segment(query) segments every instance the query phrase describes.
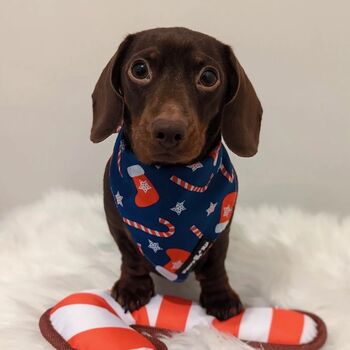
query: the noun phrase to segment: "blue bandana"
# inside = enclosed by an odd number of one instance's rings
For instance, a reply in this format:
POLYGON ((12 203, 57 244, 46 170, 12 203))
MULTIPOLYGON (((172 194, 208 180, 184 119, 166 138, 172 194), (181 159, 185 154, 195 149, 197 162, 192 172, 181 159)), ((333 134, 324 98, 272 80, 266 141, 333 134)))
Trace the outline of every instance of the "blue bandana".
POLYGON ((225 148, 221 143, 202 161, 186 166, 167 166, 147 165, 140 162, 132 151, 125 147, 122 128, 117 137, 110 165, 110 179, 111 189, 117 208, 129 230, 141 254, 145 256, 160 274, 172 281, 180 282, 185 280, 198 261, 208 250, 228 224, 233 214, 236 201, 238 185, 235 171, 225 148))

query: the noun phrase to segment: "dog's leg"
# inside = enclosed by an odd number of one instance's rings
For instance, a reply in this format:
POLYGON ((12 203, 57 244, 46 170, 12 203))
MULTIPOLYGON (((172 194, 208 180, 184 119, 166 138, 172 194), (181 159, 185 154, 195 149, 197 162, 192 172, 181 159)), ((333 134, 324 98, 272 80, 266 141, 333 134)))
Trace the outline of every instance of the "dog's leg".
POLYGON ((119 279, 114 285, 112 289, 112 297, 122 305, 126 311, 133 311, 148 303, 150 299, 154 294, 154 285, 149 273, 151 269, 150 265, 137 250, 137 246, 131 241, 129 233, 125 227, 123 222, 115 206, 114 200, 109 185, 109 180, 108 175, 109 163, 107 163, 104 179, 104 204, 107 221, 110 231, 119 248, 122 257, 121 270, 121 274, 119 279))
MULTIPOLYGON (((143 260, 141 260, 142 256, 138 253, 127 237, 125 232, 116 232, 117 242, 119 248, 122 254, 121 274, 119 280, 114 285, 112 291, 112 296, 119 304, 123 306, 126 311, 133 311, 148 303, 151 298, 154 294, 154 285, 149 273, 150 272, 143 260)), ((114 237, 116 235, 112 233, 114 237)))
POLYGON ((220 320, 225 320, 239 313, 242 309, 242 305, 239 297, 231 287, 229 283, 224 263, 225 261, 228 246, 229 236, 229 228, 228 226, 211 248, 209 252, 198 265, 195 269, 195 275, 201 286, 201 290, 200 301, 202 306, 206 308, 208 314, 213 316, 220 320))

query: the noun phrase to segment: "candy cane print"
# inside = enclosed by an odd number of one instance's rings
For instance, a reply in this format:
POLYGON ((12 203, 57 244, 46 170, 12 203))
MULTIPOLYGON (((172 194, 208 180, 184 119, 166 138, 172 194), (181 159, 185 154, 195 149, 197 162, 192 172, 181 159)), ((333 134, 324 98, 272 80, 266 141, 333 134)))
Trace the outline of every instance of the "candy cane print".
POLYGON ((175 233, 175 228, 170 222, 165 219, 161 218, 159 218, 159 223, 164 225, 168 227, 168 231, 160 231, 148 228, 143 225, 136 222, 123 217, 123 221, 128 225, 140 230, 151 235, 164 238, 167 238, 171 236, 175 233))
POLYGON ((216 166, 218 158, 219 153, 221 148, 221 142, 217 147, 216 146, 212 152, 210 152, 209 156, 213 158, 213 166, 216 166))
POLYGON ((200 240, 203 236, 203 233, 194 225, 193 224, 190 228, 190 229, 200 240))
POLYGON ((216 233, 220 233, 225 229, 229 222, 233 214, 234 209, 237 196, 237 192, 229 192, 224 198, 222 202, 221 207, 220 220, 218 224, 216 225, 215 230, 216 233))
POLYGON ((123 139, 120 143, 120 144, 117 156, 117 162, 118 170, 120 174, 121 177, 123 177, 123 175, 121 169, 121 160, 122 152, 124 151, 125 147, 125 145, 123 139))
POLYGON ((181 187, 189 191, 202 193, 206 191, 214 175, 212 173, 206 185, 204 186, 195 186, 181 179, 174 175, 169 179, 181 187))
POLYGON ((232 183, 234 179, 234 174, 233 169, 230 175, 230 173, 229 173, 223 164, 220 166, 220 170, 223 176, 226 177, 229 182, 232 183))

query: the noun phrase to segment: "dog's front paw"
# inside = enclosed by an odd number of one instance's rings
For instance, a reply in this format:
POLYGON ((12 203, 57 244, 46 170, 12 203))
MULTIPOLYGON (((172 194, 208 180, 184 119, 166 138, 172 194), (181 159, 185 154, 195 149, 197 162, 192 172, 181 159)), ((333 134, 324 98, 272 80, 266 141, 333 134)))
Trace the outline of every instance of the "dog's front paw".
POLYGON ((222 321, 226 320, 240 313, 243 309, 243 307, 239 297, 233 290, 225 290, 212 293, 208 293, 202 292, 200 296, 200 301, 201 305, 205 308, 208 314, 213 316, 219 320, 222 321))
POLYGON ((149 302, 152 296, 154 296, 154 285, 152 280, 150 276, 143 277, 132 277, 120 279, 116 282, 112 289, 111 296, 125 309, 123 310, 132 312, 138 309, 149 302))

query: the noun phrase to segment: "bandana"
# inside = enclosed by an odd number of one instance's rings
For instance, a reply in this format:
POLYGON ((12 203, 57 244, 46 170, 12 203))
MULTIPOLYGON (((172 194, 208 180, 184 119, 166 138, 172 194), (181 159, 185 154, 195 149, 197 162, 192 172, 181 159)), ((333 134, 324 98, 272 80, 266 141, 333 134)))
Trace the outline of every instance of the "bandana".
POLYGON ((140 162, 132 151, 125 147, 123 129, 121 129, 116 140, 110 164, 110 185, 117 209, 128 228, 141 254, 154 266, 155 270, 169 280, 179 282, 184 281, 197 263, 213 244, 227 226, 233 214, 237 196, 238 185, 235 171, 225 148, 221 143, 212 150, 207 158, 190 165, 171 166, 159 165, 147 165, 140 162))

